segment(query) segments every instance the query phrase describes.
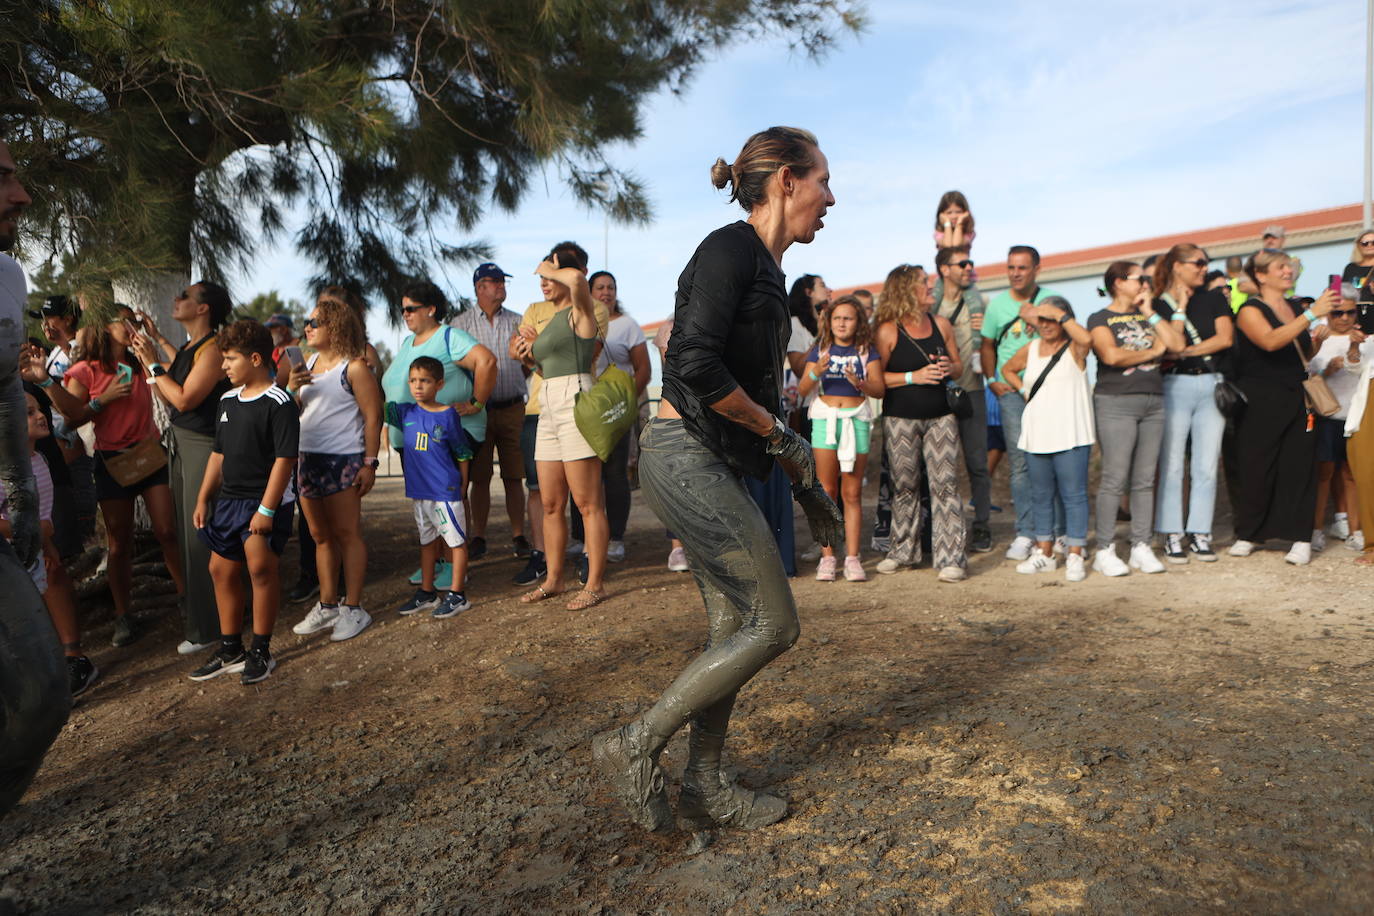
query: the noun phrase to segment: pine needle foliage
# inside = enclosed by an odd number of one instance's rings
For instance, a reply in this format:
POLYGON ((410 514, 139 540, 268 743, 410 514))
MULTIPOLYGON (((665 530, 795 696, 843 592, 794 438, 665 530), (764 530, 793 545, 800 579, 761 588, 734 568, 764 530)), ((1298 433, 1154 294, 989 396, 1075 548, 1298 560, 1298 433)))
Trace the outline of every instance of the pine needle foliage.
POLYGON ((653 214, 640 178, 610 165, 605 150, 640 137, 643 103, 660 89, 681 92, 697 67, 728 44, 783 34, 801 54, 820 55, 842 32, 861 28, 860 0, 176 0, 0 0, 0 114, 35 200, 24 230, 27 254, 69 254, 87 283, 145 271, 188 270, 221 280, 284 231, 287 211, 299 205, 308 218, 294 240, 324 283, 345 282, 396 305, 401 286, 447 262, 484 255, 483 245, 446 245, 439 237, 470 232, 491 209, 513 210, 545 171, 557 172, 579 200, 627 223, 647 223, 653 214))

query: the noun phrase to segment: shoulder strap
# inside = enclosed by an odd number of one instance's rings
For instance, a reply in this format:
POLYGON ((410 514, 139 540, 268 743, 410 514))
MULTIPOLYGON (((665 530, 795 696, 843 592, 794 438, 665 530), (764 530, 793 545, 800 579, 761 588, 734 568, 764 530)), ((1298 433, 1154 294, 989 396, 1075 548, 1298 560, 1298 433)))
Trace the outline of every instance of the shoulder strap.
POLYGON ((1053 370, 1057 364, 1071 345, 1071 340, 1052 355, 1044 371, 1038 376, 1026 398, 1027 405, 1032 400, 1041 388, 1047 377, 1053 370))
MULTIPOLYGON (((913 344, 916 348, 927 361, 927 365, 934 365, 935 362, 919 343, 905 328, 901 320, 897 320, 897 326, 900 332, 909 342, 913 344)), ((930 318, 931 325, 933 330, 938 330, 933 314, 930 318)))

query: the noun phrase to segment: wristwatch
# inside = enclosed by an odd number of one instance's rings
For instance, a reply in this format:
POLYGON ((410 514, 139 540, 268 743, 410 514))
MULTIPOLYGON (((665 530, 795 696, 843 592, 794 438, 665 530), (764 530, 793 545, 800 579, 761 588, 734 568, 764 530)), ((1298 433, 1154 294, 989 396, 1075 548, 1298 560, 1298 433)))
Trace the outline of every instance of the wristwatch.
POLYGON ((168 374, 166 368, 159 363, 153 363, 150 368, 150 372, 155 377, 160 377, 168 374))
POLYGON ((1069 313, 1064 313, 1056 320, 1062 325, 1067 323, 1072 317, 1069 313))
POLYGON ((375 456, 370 457, 365 457, 363 460, 363 465, 368 468, 377 469, 379 466, 379 458, 375 456))
POLYGON ((484 403, 476 398, 470 398, 470 405, 480 410, 484 407, 484 403))

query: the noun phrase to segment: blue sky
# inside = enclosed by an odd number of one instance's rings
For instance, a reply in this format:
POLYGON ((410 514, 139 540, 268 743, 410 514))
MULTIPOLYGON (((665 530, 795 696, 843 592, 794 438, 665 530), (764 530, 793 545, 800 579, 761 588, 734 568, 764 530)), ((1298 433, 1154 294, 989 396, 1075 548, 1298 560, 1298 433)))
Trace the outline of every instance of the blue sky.
MULTIPOLYGON (((789 51, 781 39, 736 46, 704 65, 682 96, 658 95, 646 105, 642 140, 613 148, 612 161, 646 180, 657 217, 649 227, 610 226, 608 260, 603 255, 603 217, 574 203, 551 168, 515 214, 493 213, 472 234, 453 232, 452 240, 484 239, 510 274, 508 306, 518 310, 540 298, 532 269, 554 242, 572 237, 590 251, 593 269, 608 266, 617 276, 624 307, 644 323, 670 314, 677 275, 704 234, 742 215, 706 177, 716 156, 732 159, 749 133, 776 123, 814 130, 830 161, 837 204, 813 245, 792 247, 782 265, 790 276, 819 272, 832 287, 879 281, 900 262, 931 263, 934 206, 941 192, 954 187, 967 193, 978 224, 974 260, 996 262, 1011 243, 1031 243, 1047 253, 1353 202, 1362 195, 1364 2, 1157 1, 1148 5, 1093 2, 903 2, 872 0, 865 33, 847 37, 819 64, 789 51)), ((287 297, 305 298, 308 269, 284 243, 260 257, 256 270, 233 285, 238 298, 275 288, 287 297)), ((451 270, 434 278, 452 292, 471 294, 470 270, 451 270)), ((374 302, 373 337, 389 343, 398 337, 374 302)))

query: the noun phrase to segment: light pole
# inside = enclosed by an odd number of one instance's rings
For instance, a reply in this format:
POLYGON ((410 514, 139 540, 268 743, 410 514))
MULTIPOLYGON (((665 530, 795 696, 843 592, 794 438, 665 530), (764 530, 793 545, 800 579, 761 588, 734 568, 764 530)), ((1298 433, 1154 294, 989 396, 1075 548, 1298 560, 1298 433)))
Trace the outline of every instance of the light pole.
POLYGON ((1367 7, 1365 105, 1364 168, 1363 232, 1374 228, 1374 0, 1368 0, 1367 7))

